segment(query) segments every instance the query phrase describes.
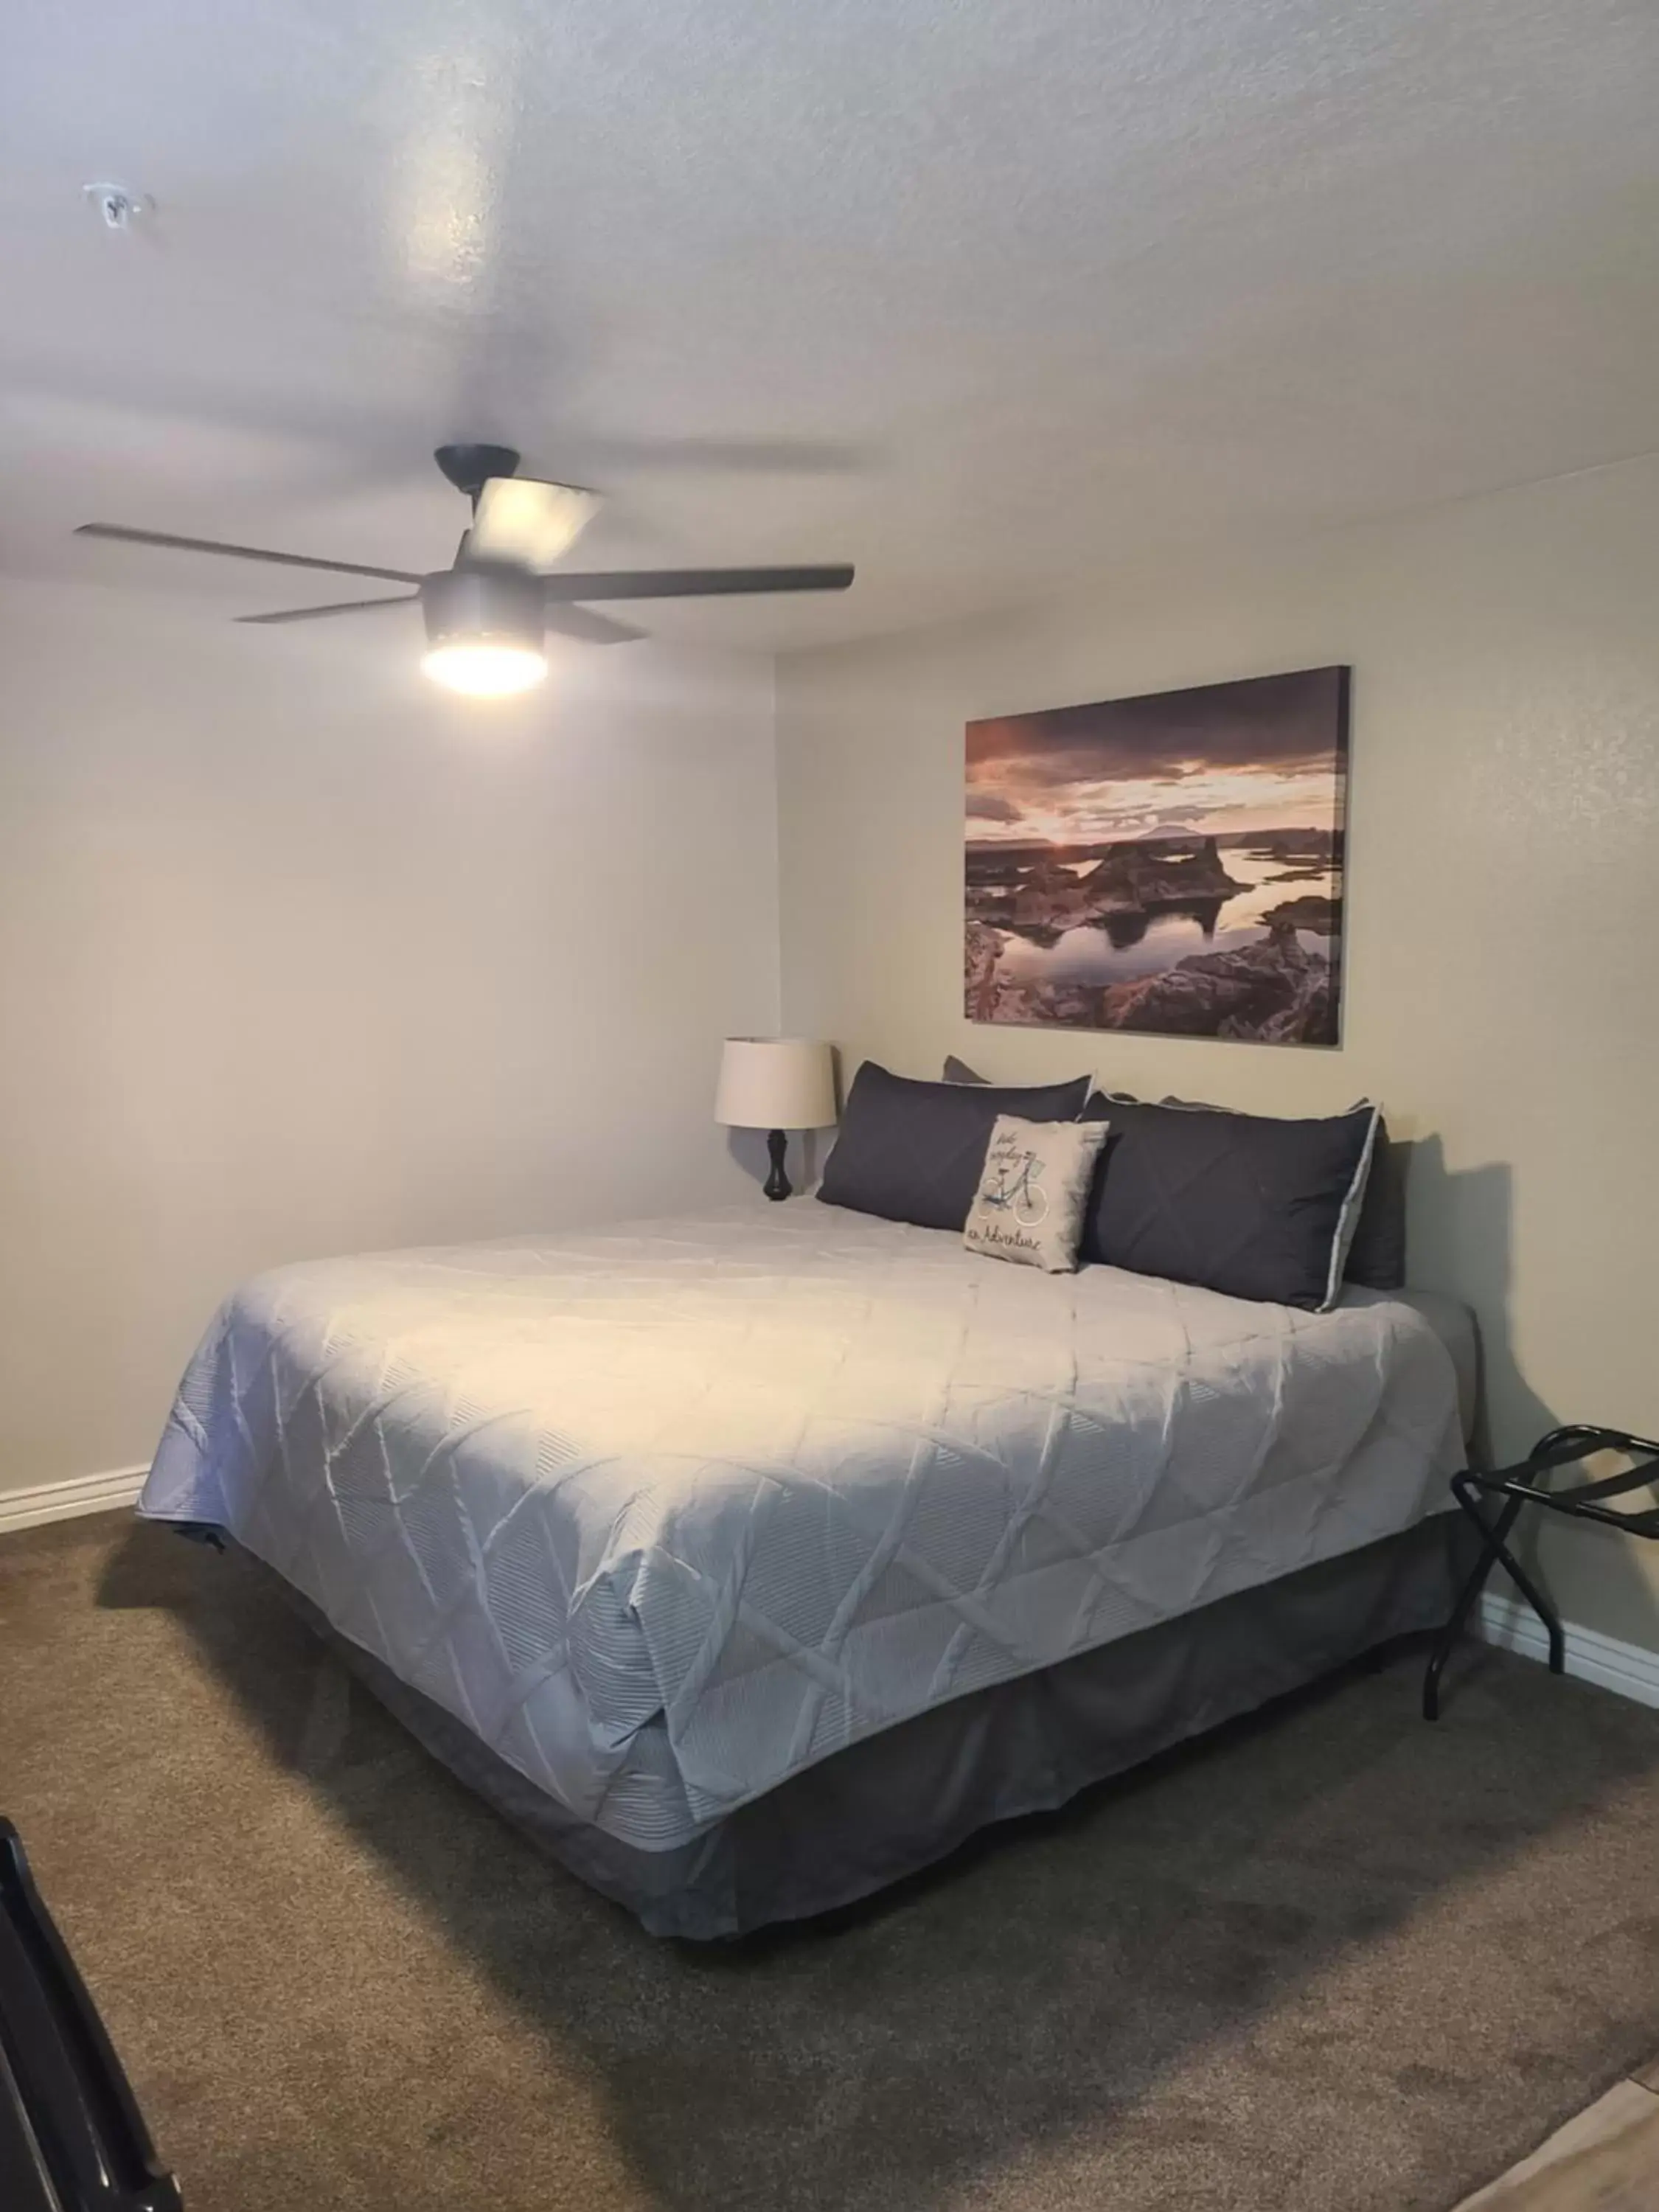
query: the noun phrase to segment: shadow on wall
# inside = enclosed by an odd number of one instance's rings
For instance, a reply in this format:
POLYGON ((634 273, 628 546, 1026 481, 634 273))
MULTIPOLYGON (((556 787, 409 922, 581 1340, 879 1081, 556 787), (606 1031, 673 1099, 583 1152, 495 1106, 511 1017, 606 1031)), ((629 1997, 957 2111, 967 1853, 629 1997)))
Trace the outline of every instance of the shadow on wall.
MULTIPOLYGON (((1456 1296, 1474 1310, 1479 1329, 1480 1376, 1472 1457, 1475 1465, 1495 1466, 1515 1462, 1547 1431, 1567 1423, 1618 1418, 1616 1412, 1577 1405, 1557 1407, 1535 1393, 1517 1360, 1513 1336, 1513 1173, 1506 1163, 1492 1163, 1465 1170, 1449 1169, 1438 1135, 1396 1143, 1406 1179, 1410 1280, 1415 1285, 1456 1296)), ((1550 1595, 1552 1559, 1571 1560, 1568 1571, 1581 1590, 1587 1575, 1595 1578, 1599 1609, 1610 1620, 1652 1624, 1645 1641, 1659 1650, 1659 1605, 1628 1540, 1528 1510, 1515 1532, 1516 1549, 1523 1566, 1535 1571, 1550 1595)), ((1495 1594, 1515 1595, 1501 1571, 1492 1578, 1495 1594)), ((1574 1619, 1574 1601, 1561 1601, 1565 1618, 1574 1619)))
MULTIPOLYGON (((834 1138, 834 1130, 789 1132, 785 1168, 795 1197, 810 1192, 822 1175, 823 1164, 834 1138)), ((727 1150, 732 1158, 759 1190, 769 1171, 766 1131, 731 1127, 727 1133, 727 1150)))
POLYGON ((1510 1304, 1512 1280, 1513 1174, 1507 1164, 1492 1163, 1458 1170, 1447 1166, 1441 1138, 1431 1135, 1394 1145, 1401 1159, 1407 1194, 1408 1273, 1412 1284, 1457 1297, 1475 1310, 1480 1334, 1480 1384, 1474 1450, 1478 1462, 1517 1455, 1540 1434, 1566 1419, 1536 1395, 1522 1375, 1514 1356, 1510 1304))
POLYGON ((769 1171, 766 1131, 729 1127, 726 1132, 726 1146, 729 1156, 757 1189, 763 1182, 769 1171))

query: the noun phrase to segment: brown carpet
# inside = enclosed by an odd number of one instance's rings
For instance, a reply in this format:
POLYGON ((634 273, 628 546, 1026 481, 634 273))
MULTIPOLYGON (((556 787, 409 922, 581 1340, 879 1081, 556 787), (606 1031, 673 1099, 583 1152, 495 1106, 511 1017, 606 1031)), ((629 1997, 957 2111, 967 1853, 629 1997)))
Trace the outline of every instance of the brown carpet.
POLYGON ((1128 2212, 1441 2212, 1659 2046, 1659 1715, 1491 1653, 1467 1661, 1438 1729, 1416 1717, 1417 1662, 1342 1680, 995 1841, 834 1923, 713 1952, 663 1944, 544 1862, 432 1764, 235 1563, 112 1516, 0 1540, 0 1808, 15 1817, 195 2212, 638 2212, 638 2207, 779 2212, 1048 2212, 1080 2205, 1128 2212))

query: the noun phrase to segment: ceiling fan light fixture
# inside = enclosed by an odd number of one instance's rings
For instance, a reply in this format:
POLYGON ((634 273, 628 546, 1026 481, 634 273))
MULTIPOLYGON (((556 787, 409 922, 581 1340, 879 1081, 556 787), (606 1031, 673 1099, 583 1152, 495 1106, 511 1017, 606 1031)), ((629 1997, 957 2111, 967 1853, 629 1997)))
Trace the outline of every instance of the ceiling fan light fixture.
POLYGON ((421 661, 422 671, 431 680, 458 694, 477 697, 507 696, 527 691, 544 680, 548 673, 547 656, 537 647, 489 639, 452 639, 428 649, 421 661))
MULTIPOLYGON (((845 590, 854 578, 848 564, 573 573, 554 566, 595 511, 599 495, 574 485, 517 477, 520 456, 512 447, 463 442, 439 447, 434 458, 445 480, 471 501, 474 516, 448 570, 424 573, 97 521, 78 525, 76 535, 414 586, 399 598, 386 595, 240 615, 237 622, 260 626, 286 625, 420 603, 428 644, 422 665, 429 678, 457 693, 479 697, 521 694, 547 678, 546 633, 600 646, 636 641, 646 634, 585 602, 644 599, 675 599, 845 590)), ((128 200, 115 187, 88 187, 104 202, 106 219, 113 222, 112 202, 128 200)))
POLYGON ((580 488, 544 481, 498 476, 485 482, 480 492, 469 538, 469 557, 477 562, 508 563, 537 573, 547 573, 575 541, 601 504, 596 495, 580 488))
POLYGON ((477 697, 506 696, 528 690, 545 678, 549 667, 544 647, 544 597, 539 580, 521 572, 472 568, 430 576, 422 587, 422 604, 429 646, 421 665, 427 677, 454 692, 477 697))

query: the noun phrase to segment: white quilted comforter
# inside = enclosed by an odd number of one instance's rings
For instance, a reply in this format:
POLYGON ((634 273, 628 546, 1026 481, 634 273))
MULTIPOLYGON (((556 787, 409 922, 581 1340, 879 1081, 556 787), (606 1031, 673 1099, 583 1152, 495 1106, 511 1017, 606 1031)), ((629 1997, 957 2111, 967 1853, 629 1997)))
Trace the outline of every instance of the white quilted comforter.
POLYGON ((957 1238, 800 1200, 580 1234, 292 1266, 252 1280, 222 1310, 187 1370, 140 1505, 149 1516, 220 1524, 304 1592, 339 1630, 451 1712, 538 1786, 608 1832, 645 1849, 669 1847, 810 1763, 933 1704, 1032 1669, 1401 1528, 1442 1504, 1461 1441, 1452 1359, 1410 1304, 1378 1297, 1317 1316, 1097 1267, 1057 1277, 968 1254, 957 1238))

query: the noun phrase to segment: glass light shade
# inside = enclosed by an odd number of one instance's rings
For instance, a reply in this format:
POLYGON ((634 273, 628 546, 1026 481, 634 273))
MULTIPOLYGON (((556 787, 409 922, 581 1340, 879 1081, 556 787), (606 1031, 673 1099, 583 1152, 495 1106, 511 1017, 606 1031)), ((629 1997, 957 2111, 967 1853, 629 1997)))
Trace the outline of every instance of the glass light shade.
POLYGON ((433 680, 458 693, 481 697, 507 696, 526 690, 544 679, 549 668, 543 647, 545 588, 540 577, 514 567, 471 564, 426 578, 420 595, 428 646, 422 669, 433 680))
POLYGON ((452 638, 434 645, 422 658, 422 671, 429 678, 453 691, 472 696, 502 696, 526 691, 544 679, 549 670, 545 653, 529 645, 486 638, 452 638))
POLYGON ((715 1122, 729 1127, 803 1130, 832 1127, 837 1117, 830 1048, 827 1043, 806 1039, 734 1038, 725 1041, 714 1114, 715 1122))

